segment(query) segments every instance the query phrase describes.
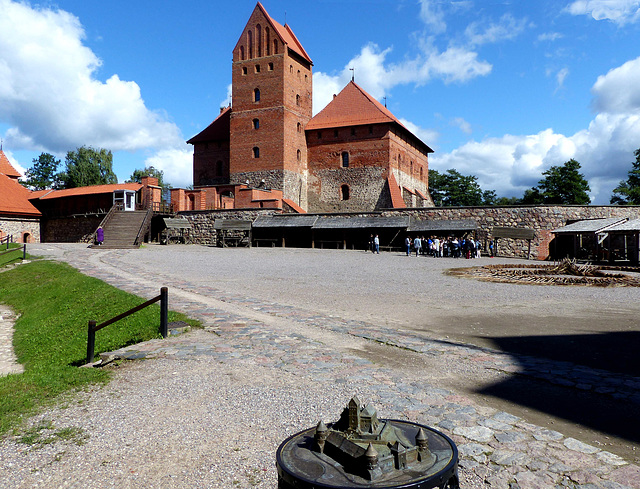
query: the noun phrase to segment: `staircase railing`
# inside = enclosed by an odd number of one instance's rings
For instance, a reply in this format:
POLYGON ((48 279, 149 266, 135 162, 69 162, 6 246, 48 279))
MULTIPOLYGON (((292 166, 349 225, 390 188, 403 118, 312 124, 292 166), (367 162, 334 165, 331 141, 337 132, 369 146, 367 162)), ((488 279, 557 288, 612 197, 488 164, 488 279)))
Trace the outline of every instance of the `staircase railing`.
POLYGON ((89 243, 95 243, 97 230, 98 228, 103 227, 103 228, 116 211, 125 209, 123 203, 117 201, 110 209, 105 216, 96 229, 92 234, 89 239, 89 243))
POLYGON ((134 242, 134 246, 139 246, 147 231, 150 226, 151 220, 153 214, 153 210, 150 206, 146 211, 145 217, 139 229, 134 242))

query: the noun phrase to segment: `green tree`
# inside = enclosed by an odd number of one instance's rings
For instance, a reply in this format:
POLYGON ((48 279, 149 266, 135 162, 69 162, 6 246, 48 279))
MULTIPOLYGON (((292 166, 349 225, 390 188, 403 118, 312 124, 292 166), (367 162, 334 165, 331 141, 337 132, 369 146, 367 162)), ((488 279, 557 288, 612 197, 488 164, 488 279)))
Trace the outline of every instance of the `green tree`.
POLYGON ((520 204, 525 204, 536 205, 545 203, 544 197, 541 193, 539 188, 534 187, 525 191, 523 197, 517 202, 520 204))
POLYGON ((491 190, 487 191, 483 191, 477 182, 477 177, 463 175, 454 169, 450 169, 443 173, 440 173, 435 170, 429 170, 429 190, 436 206, 469 206, 490 205, 496 198, 495 192, 491 190))
POLYGON ((627 180, 620 181, 619 185, 613 190, 613 194, 610 200, 610 204, 627 205, 640 205, 640 149, 637 149, 634 153, 636 159, 632 164, 632 169, 628 172, 628 176, 627 180))
POLYGON ((545 178, 539 181, 538 190, 542 196, 545 204, 566 204, 585 205, 590 203, 590 198, 588 195, 590 188, 588 182, 579 171, 581 167, 577 160, 571 159, 562 166, 553 166, 548 170, 542 173, 545 178))
POLYGON ((112 152, 102 148, 97 150, 90 147, 82 146, 73 151, 68 152, 65 160, 66 170, 58 175, 62 188, 72 188, 93 185, 112 184, 117 182, 117 177, 112 169, 112 152))
POLYGON ((48 153, 42 153, 39 157, 32 160, 33 166, 25 172, 26 179, 23 184, 34 190, 41 190, 55 187, 57 180, 57 171, 60 164, 60 160, 56 160, 54 156, 48 153))
POLYGON ((128 183, 142 183, 142 177, 148 176, 158 178, 158 185, 164 189, 172 186, 168 183, 164 183, 164 174, 162 170, 157 170, 154 166, 150 166, 143 169, 136 169, 132 174, 128 180, 125 181, 128 183))

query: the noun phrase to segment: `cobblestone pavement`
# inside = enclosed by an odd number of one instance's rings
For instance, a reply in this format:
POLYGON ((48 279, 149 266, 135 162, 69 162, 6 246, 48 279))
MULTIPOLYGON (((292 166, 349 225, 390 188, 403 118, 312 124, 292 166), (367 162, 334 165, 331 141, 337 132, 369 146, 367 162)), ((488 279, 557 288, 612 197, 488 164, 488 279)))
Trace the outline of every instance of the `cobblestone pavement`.
MULTIPOLYGON (((194 284, 185 279, 170 285, 170 306, 202 321, 204 330, 130 346, 112 353, 116 358, 137 359, 205 358, 216 363, 233 365, 251 359, 254 365, 297 376, 301 382, 355 386, 364 391, 383 417, 407 419, 436 427, 454 439, 459 449, 462 487, 484 487, 518 489, 552 488, 609 489, 640 488, 640 467, 619 456, 556 431, 531 424, 523 418, 479 404, 458 393, 438 387, 425 372, 408 366, 391 369, 377 364, 360 352, 369 348, 400 350, 417 363, 446 358, 478 368, 496 371, 502 376, 515 374, 530 375, 557 385, 570 385, 581 390, 592 390, 613 399, 624 399, 634 406, 640 406, 640 381, 636 378, 529 357, 518 357, 479 347, 430 340, 421 335, 363 322, 319 315, 273 302, 266 303, 238 295, 221 295, 219 290, 194 284)), ((143 297, 152 297, 158 294, 158 277, 146 275, 144 268, 123 270, 114 265, 129 251, 96 252, 75 247, 49 246, 45 253, 68 262, 83 272, 143 297)))

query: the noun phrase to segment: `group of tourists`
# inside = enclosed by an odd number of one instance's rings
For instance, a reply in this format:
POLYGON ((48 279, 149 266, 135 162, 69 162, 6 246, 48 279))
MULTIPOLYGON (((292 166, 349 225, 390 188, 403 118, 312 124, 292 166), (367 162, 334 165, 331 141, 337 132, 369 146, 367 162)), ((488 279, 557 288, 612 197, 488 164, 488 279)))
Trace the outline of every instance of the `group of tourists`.
MULTIPOLYGON (((482 243, 478 240, 474 240, 473 237, 466 236, 461 238, 455 237, 438 238, 437 236, 428 238, 417 236, 413 238, 406 236, 405 241, 406 256, 411 256, 414 252, 416 257, 421 255, 437 257, 450 257, 457 258, 464 257, 468 259, 473 258, 480 258, 482 251, 482 243)), ((490 253, 493 257, 493 242, 490 242, 490 253)))

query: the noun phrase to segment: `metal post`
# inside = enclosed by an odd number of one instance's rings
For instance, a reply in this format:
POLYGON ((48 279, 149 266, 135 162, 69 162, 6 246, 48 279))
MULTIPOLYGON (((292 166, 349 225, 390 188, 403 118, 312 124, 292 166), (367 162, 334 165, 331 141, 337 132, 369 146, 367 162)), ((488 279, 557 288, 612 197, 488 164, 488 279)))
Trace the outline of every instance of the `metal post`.
POLYGON ((88 323, 88 331, 87 354, 87 363, 93 363, 94 359, 95 339, 95 331, 96 321, 91 319, 88 323))
POLYGON ((165 339, 168 335, 168 287, 162 287, 160 293, 161 298, 160 301, 160 309, 161 307, 160 316, 160 330, 161 334, 165 339))
POLYGON ((23 261, 26 260, 26 243, 24 243, 23 250, 23 261))

